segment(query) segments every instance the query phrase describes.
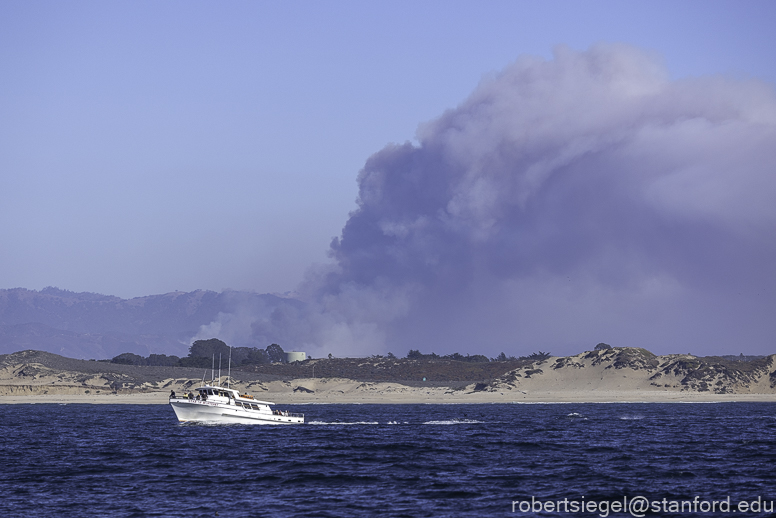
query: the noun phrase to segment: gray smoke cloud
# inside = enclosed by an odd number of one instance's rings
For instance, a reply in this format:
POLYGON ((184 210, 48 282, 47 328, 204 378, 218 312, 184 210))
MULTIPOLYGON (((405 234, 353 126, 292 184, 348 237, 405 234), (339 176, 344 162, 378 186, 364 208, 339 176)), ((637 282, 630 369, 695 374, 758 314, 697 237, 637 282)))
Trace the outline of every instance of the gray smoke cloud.
POLYGON ((417 144, 389 145, 369 158, 358 177, 358 205, 331 246, 332 265, 312 270, 300 290, 307 305, 282 305, 252 322, 252 333, 257 340, 276 341, 321 354, 358 355, 391 351, 403 355, 409 348, 444 353, 525 354, 539 349, 569 355, 602 341, 621 346, 641 346, 657 352, 692 352, 696 354, 774 352, 776 329, 776 98, 772 87, 758 81, 716 77, 671 80, 657 56, 624 45, 600 45, 583 52, 557 47, 552 60, 523 56, 500 73, 487 77, 463 103, 418 128, 417 144))

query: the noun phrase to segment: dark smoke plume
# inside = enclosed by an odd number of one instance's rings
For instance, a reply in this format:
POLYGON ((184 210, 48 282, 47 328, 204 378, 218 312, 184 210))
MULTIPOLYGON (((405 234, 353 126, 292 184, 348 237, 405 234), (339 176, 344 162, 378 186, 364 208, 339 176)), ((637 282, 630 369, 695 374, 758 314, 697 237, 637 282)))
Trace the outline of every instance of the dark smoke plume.
POLYGON ((445 353, 523 354, 540 349, 573 354, 602 341, 621 346, 644 346, 656 352, 731 353, 776 352, 776 137, 776 97, 770 85, 715 76, 671 81, 656 57, 630 47, 604 44, 581 53, 560 46, 551 61, 523 56, 499 74, 486 78, 462 104, 419 128, 416 144, 391 145, 371 156, 358 177, 358 206, 330 247, 334 265, 312 272, 302 288, 307 306, 285 305, 253 322, 253 336, 321 353, 358 355, 415 349, 445 353))

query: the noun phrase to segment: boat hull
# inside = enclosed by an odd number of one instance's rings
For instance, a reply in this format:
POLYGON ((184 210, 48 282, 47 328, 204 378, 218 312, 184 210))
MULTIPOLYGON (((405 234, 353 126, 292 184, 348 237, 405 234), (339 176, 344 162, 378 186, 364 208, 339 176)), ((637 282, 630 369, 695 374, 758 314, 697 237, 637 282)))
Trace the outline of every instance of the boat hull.
POLYGON ((260 424, 279 425, 304 424, 304 417, 251 410, 246 409, 239 406, 207 401, 179 399, 171 399, 170 404, 180 422, 234 423, 243 424, 260 424))

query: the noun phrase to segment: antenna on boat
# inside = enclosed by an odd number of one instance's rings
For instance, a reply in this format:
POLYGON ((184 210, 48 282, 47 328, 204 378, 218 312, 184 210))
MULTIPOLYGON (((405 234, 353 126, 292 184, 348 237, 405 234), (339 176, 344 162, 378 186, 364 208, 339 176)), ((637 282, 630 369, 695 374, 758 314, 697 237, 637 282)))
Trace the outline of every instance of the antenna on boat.
POLYGON ((214 352, 212 357, 211 374, 211 384, 214 379, 215 379, 214 374, 214 352))
POLYGON ((231 346, 229 346, 229 352, 228 371, 227 384, 227 388, 230 388, 230 383, 231 373, 230 375, 231 369, 231 346))
POLYGON ((218 382, 218 386, 220 386, 221 370, 221 353, 219 353, 219 371, 218 382))

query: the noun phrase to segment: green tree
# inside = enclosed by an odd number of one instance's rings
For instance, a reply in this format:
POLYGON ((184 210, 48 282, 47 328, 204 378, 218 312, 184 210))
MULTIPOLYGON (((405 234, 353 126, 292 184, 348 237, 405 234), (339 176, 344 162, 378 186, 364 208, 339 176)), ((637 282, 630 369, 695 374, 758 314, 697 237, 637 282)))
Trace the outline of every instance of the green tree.
POLYGON ((497 357, 492 359, 492 361, 497 361, 501 362, 506 361, 515 361, 517 357, 513 356, 506 356, 504 352, 501 352, 497 357))
POLYGON ((552 355, 548 352, 544 352, 540 351, 539 352, 535 352, 528 356, 523 358, 529 360, 536 361, 540 361, 548 359, 552 355))
POLYGON ((270 363, 269 357, 266 351, 262 349, 254 348, 243 348, 248 349, 247 353, 244 358, 242 358, 239 364, 248 365, 263 364, 270 363))
POLYGON ((274 343, 269 345, 266 349, 266 353, 271 362, 285 362, 285 355, 284 351, 280 345, 274 343))
POLYGON ((117 364, 132 365, 147 365, 146 358, 139 355, 132 353, 123 353, 111 359, 111 363, 117 364))
POLYGON ((229 357, 229 346, 224 342, 216 338, 212 338, 207 340, 197 340, 192 343, 189 350, 189 357, 202 357, 210 359, 214 357, 217 359, 220 353, 223 359, 225 359, 229 357))

